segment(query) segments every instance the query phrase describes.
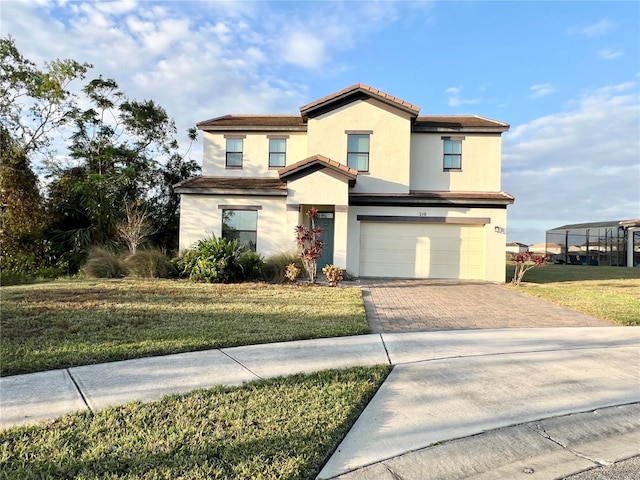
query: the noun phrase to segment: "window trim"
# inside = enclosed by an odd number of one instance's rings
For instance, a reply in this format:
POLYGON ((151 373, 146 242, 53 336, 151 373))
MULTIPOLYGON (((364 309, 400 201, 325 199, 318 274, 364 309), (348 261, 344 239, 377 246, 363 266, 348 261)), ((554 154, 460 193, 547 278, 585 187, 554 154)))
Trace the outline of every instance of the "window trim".
POLYGON ((234 230, 237 232, 253 232, 255 235, 255 241, 252 249, 250 243, 248 246, 249 249, 257 253, 258 229, 258 211, 262 209, 262 205, 218 205, 218 207, 221 211, 221 238, 225 238, 225 224, 224 217, 225 211, 240 211, 244 212, 251 211, 255 212, 255 230, 234 230))
POLYGON ((465 138, 464 136, 441 136, 442 143, 442 150, 443 154, 442 158, 443 164, 443 172, 462 172, 462 145, 465 138), (460 154, 449 154, 445 153, 445 146, 447 141, 453 142, 454 141, 460 141, 460 154), (455 167, 446 167, 446 160, 448 156, 455 156, 459 156, 459 166, 455 167))
POLYGON ((244 140, 246 137, 246 135, 223 135, 226 141, 225 150, 225 169, 243 169, 244 151, 244 140), (238 152, 229 150, 229 140, 240 140, 241 144, 241 150, 238 152), (240 165, 229 165, 229 154, 237 154, 240 153, 240 165))
POLYGON ((271 135, 267 136, 269 143, 268 167, 272 169, 277 169, 281 168, 286 167, 286 163, 287 161, 286 156, 287 144, 287 140, 289 136, 282 136, 271 135), (271 140, 284 140, 284 151, 282 152, 272 151, 271 146, 271 140), (272 154, 284 155, 284 161, 282 165, 276 165, 272 164, 272 154))
POLYGON ((372 131, 368 131, 346 130, 345 132, 347 135, 347 154, 346 165, 351 168, 358 170, 358 172, 369 172, 370 164, 371 140, 372 131), (368 148, 366 152, 358 151, 349 151, 349 136, 366 136, 368 141, 368 148), (362 170, 355 167, 349 165, 349 158, 351 154, 359 155, 363 155, 365 152, 367 156, 366 163, 366 169, 362 170))

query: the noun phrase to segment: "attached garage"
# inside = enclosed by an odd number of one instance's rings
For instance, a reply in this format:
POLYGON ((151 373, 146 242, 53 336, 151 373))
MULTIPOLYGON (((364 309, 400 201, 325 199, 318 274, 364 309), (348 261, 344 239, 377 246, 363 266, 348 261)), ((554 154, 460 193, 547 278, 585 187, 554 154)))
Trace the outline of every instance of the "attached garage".
POLYGON ((387 218, 360 216, 360 276, 367 277, 426 278, 477 279, 485 279, 485 226, 490 220, 486 218, 464 218, 458 219, 447 217, 430 218, 426 217, 391 217, 387 218))

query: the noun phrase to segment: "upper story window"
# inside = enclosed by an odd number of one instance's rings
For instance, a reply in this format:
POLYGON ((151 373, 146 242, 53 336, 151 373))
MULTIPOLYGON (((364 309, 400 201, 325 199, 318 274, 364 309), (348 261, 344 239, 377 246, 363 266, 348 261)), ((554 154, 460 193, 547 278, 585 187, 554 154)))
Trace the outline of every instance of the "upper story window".
POLYGON ((257 223, 258 211, 255 209, 248 210, 228 209, 222 209, 222 238, 229 240, 237 240, 240 244, 253 251, 256 251, 257 239, 257 223))
POLYGON ((369 165, 370 139, 370 133, 348 133, 347 137, 347 165, 352 168, 356 169, 359 171, 369 171, 369 165))
POLYGON ((284 167, 286 164, 286 138, 269 138, 269 167, 284 167))
POLYGON ((462 168, 461 164, 462 156, 462 143, 463 137, 441 137, 444 143, 443 148, 444 155, 443 162, 443 166, 444 170, 461 170, 462 168))
POLYGON ((228 137, 226 140, 226 168, 242 168, 243 160, 243 139, 239 138, 228 137))

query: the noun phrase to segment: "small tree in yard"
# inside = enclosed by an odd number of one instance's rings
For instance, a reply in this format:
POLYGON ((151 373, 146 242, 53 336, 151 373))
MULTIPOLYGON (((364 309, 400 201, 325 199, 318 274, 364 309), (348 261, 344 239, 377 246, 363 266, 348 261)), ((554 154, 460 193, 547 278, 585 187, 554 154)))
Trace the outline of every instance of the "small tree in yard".
POLYGON ((547 264, 547 258, 542 255, 534 255, 530 252, 523 252, 515 255, 513 259, 515 266, 515 272, 511 283, 517 286, 520 284, 525 273, 532 268, 543 267, 547 264))
POLYGON ((310 283, 315 283, 317 276, 317 262, 321 255, 325 243, 320 238, 323 228, 315 226, 315 221, 318 211, 315 207, 308 210, 307 215, 309 217, 311 228, 301 225, 296 226, 296 240, 299 252, 310 283))
POLYGON ((133 207, 125 204, 125 215, 127 216, 116 225, 119 236, 124 242, 132 254, 136 254, 138 248, 146 239, 155 233, 152 223, 146 211, 142 210, 137 206, 133 207))

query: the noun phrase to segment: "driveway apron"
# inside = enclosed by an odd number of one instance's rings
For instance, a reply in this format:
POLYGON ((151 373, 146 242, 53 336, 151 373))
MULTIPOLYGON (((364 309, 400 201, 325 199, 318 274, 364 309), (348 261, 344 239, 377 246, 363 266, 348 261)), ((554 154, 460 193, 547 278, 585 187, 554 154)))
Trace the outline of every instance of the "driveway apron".
POLYGON ((372 333, 448 330, 463 329, 497 329, 506 328, 612 326, 612 323, 583 314, 516 292, 498 284, 477 281, 428 279, 422 280, 360 279, 368 322, 372 333))

